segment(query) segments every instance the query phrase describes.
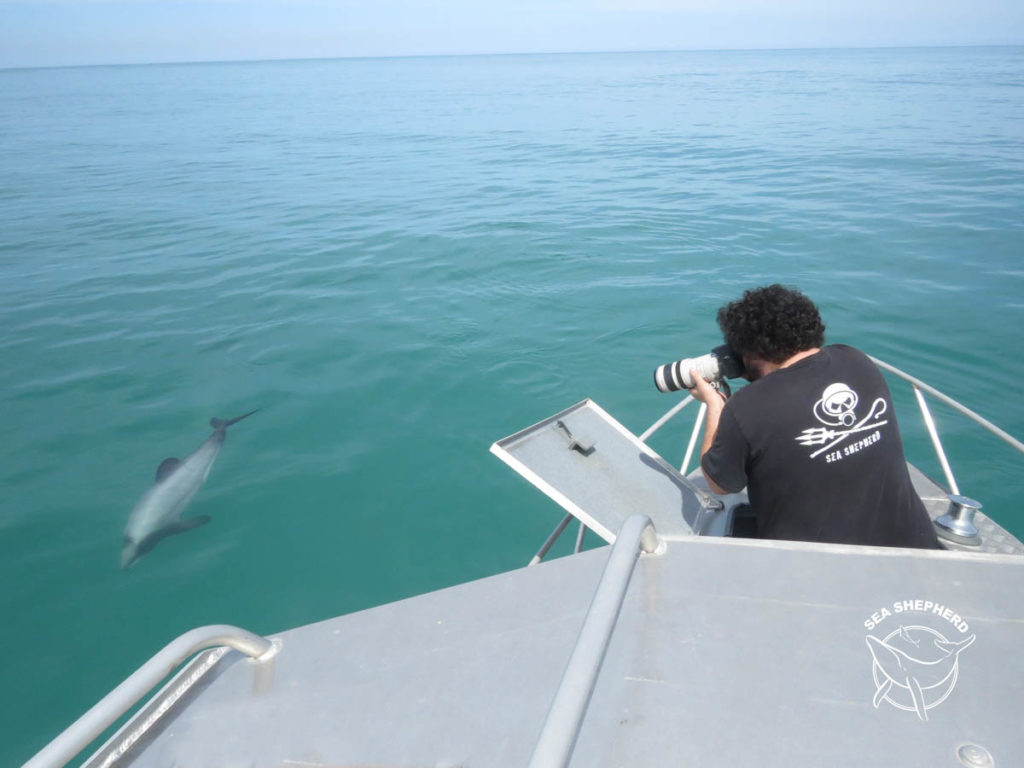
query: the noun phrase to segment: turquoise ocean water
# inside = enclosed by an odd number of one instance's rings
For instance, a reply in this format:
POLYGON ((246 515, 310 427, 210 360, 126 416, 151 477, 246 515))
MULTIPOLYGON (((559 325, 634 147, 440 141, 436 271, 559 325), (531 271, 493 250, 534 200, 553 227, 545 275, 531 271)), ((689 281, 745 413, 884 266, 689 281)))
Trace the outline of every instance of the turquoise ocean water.
MULTIPOLYGON (((0 765, 21 762, 171 638, 196 625, 225 622, 268 633, 524 565, 562 512, 488 453, 489 444, 589 395, 638 433, 676 400, 653 389, 650 371, 659 363, 704 352, 719 341, 713 312, 748 286, 777 281, 799 286, 821 305, 831 340, 854 344, 923 378, 1016 434, 1024 435, 1024 48, 667 53, 353 60, 0 71, 0 689, 0 765), (165 541, 127 573, 117 567, 124 521, 164 457, 186 455, 208 437, 210 416, 231 417, 258 407, 260 412, 234 428, 190 514, 211 514, 212 524, 165 541)), ((1020 537, 1024 534, 1021 458, 979 429, 936 405, 961 487, 1020 537)), ((905 442, 924 470, 940 475, 907 390, 897 390, 905 442)), ((681 424, 656 435, 653 447, 678 463, 689 429, 681 424)))

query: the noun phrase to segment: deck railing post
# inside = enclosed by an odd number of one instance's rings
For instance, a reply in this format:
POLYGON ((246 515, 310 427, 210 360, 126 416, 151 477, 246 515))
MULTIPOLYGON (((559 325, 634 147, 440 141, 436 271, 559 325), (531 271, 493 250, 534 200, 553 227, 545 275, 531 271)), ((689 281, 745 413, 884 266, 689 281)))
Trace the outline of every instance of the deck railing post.
POLYGON ((681 474, 685 476, 694 452, 697 442, 701 426, 704 420, 708 406, 702 402, 700 405, 697 416, 694 423, 685 457, 680 469, 681 474))
POLYGON ((917 401, 927 430, 952 494, 959 496, 960 492, 937 431, 935 423, 929 408, 921 391, 917 386, 911 385, 917 401))
POLYGON ((573 553, 577 554, 582 551, 587 528, 581 519, 579 526, 573 553))
POLYGON ((561 535, 574 517, 571 513, 567 513, 555 528, 541 547, 528 564, 528 567, 540 563, 553 545, 561 535))
POLYGON ((649 518, 644 515, 633 515, 621 526, 556 694, 531 759, 530 768, 557 768, 568 764, 606 651, 613 631, 640 551, 655 552, 658 546, 658 540, 649 518))

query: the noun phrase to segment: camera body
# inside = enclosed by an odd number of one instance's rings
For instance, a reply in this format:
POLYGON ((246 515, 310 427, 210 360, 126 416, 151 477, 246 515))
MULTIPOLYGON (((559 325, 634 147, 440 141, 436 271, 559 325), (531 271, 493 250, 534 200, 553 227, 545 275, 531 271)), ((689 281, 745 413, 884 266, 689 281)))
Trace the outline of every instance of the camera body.
POLYGON ((725 344, 713 349, 710 353, 694 358, 687 358, 659 366, 654 371, 654 382, 659 391, 666 393, 693 388, 694 384, 689 371, 694 370, 703 378, 717 387, 721 386, 726 378, 736 378, 744 376, 745 372, 742 358, 736 354, 725 344))

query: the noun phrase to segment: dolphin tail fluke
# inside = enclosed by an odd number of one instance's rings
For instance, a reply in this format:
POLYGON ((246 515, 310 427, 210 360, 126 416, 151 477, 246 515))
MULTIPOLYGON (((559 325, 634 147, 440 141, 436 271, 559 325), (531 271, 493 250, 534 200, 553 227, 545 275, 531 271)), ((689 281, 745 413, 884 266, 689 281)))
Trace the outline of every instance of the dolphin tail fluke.
POLYGON ((972 644, 977 636, 973 634, 959 643, 953 642, 943 642, 936 638, 934 641, 935 646, 950 656, 956 656, 960 652, 972 644))
POLYGON ((250 416, 261 409, 257 408, 241 416, 227 420, 214 417, 210 421, 210 426, 217 430, 225 430, 230 426, 250 416))

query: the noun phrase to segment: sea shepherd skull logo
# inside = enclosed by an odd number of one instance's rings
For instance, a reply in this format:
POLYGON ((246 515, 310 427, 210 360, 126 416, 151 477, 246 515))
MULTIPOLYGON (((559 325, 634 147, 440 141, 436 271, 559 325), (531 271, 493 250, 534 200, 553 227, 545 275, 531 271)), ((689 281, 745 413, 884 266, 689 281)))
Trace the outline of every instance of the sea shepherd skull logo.
POLYGON ((809 455, 813 459, 824 453, 826 463, 838 461, 879 441, 882 435, 877 428, 889 423, 881 418, 888 409, 886 400, 880 397, 875 399, 865 415, 858 416, 857 409, 859 398, 856 392, 843 382, 836 382, 825 388, 820 399, 813 405, 813 415, 823 426, 804 429, 795 439, 803 446, 822 446, 809 455))
MULTIPOLYGON (((959 654, 975 642, 976 637, 973 633, 961 640, 950 640, 942 633, 931 627, 915 624, 901 624, 883 637, 868 634, 865 639, 872 658, 872 674, 876 688, 872 703, 877 710, 884 700, 898 709, 915 712, 922 721, 928 720, 928 711, 945 701, 953 691, 959 674, 959 654)), ((892 604, 895 613, 916 612, 943 618, 955 627, 960 634, 966 634, 968 627, 966 621, 943 606, 929 601, 909 600, 892 604)), ((883 608, 864 624, 872 629, 893 613, 887 608, 883 608)))

